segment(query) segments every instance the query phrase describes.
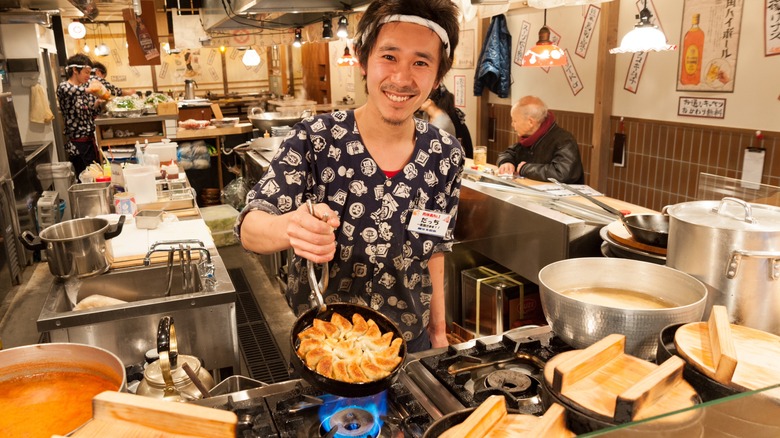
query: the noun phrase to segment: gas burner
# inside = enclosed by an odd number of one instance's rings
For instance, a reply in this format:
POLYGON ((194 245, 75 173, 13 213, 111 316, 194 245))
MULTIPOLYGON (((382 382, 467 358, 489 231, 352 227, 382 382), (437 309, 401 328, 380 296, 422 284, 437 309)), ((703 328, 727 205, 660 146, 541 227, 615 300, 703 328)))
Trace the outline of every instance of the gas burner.
POLYGON ((377 421, 376 417, 367 410, 357 407, 352 406, 341 410, 335 413, 319 425, 317 434, 313 436, 332 438, 352 438, 357 437, 364 438, 400 438, 405 436, 400 427, 401 419, 392 417, 380 416, 381 421, 377 421))
POLYGON ((484 380, 485 387, 490 388, 499 388, 504 390, 515 396, 520 396, 526 392, 532 385, 532 381, 530 377, 523 373, 510 370, 500 370, 489 374, 484 380))

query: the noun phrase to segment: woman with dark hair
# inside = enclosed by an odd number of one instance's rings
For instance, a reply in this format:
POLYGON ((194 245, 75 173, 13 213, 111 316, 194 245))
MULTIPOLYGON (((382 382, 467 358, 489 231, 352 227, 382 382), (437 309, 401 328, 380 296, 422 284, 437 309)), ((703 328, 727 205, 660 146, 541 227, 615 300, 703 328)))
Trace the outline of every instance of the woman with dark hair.
POLYGON ((473 158, 473 147, 471 137, 467 126, 465 122, 465 114, 459 109, 455 105, 454 95, 442 84, 434 90, 429 99, 424 102, 420 109, 427 114, 429 123, 442 129, 457 137, 463 147, 465 156, 469 158, 473 158))
POLYGON ((69 160, 73 165, 77 176, 92 163, 100 160, 95 139, 95 126, 94 119, 100 112, 100 105, 103 101, 97 98, 87 90, 93 63, 90 58, 82 54, 78 54, 68 58, 65 70, 67 80, 59 84, 57 94, 60 110, 64 119, 64 129, 67 140, 65 149, 69 156, 69 160))

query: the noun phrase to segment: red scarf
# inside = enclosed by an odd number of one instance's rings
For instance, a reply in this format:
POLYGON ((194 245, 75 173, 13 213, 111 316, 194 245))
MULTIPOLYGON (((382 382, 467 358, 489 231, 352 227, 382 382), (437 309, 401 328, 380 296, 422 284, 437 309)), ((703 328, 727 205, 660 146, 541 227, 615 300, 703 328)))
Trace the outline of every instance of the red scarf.
POLYGON ((532 135, 525 137, 520 137, 519 144, 524 147, 529 148, 533 146, 538 140, 548 132, 555 122, 555 118, 553 112, 548 110, 548 115, 541 125, 532 135))

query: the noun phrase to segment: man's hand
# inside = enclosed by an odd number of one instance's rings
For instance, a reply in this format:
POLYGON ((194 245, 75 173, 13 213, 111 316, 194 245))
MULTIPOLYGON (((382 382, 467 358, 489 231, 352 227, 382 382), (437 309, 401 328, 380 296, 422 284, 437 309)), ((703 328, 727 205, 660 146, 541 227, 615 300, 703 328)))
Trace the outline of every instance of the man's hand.
POLYGON ((324 263, 333 259, 336 247, 334 230, 340 226, 340 222, 335 212, 323 203, 314 205, 315 216, 309 213, 307 205, 303 204, 298 209, 291 213, 286 231, 295 254, 316 263, 324 263))
POLYGON ((511 163, 503 163, 498 169, 498 174, 501 175, 513 175, 516 173, 515 170, 515 166, 511 163))

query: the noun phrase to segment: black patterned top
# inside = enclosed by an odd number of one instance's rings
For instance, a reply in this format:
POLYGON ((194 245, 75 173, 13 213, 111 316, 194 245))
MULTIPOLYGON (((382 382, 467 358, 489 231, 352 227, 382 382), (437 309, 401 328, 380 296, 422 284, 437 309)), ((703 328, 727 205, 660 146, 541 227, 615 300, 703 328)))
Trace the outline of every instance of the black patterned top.
MULTIPOLYGON (((57 90, 57 94, 60 110, 64 118, 64 125, 65 135, 70 139, 75 138, 94 137, 95 126, 94 119, 99 113, 99 109, 96 109, 94 105, 96 97, 87 91, 87 84, 79 86, 74 85, 67 81, 60 83, 57 90)), ((69 143, 65 148, 71 156, 75 154, 75 149, 69 143)))
POLYGON ((122 89, 111 83, 104 78, 92 74, 91 79, 95 79, 102 83, 111 94, 113 96, 122 96, 122 89))
MULTIPOLYGON (((428 262, 432 254, 451 250, 464 160, 462 148, 455 137, 415 118, 416 144, 411 160, 393 178, 388 178, 373 159, 363 143, 352 111, 341 111, 307 118, 295 126, 279 149, 268 171, 247 196, 248 203, 237 221, 236 234, 245 214, 255 209, 278 215, 293 211, 310 198, 317 203, 325 203, 339 215, 341 226, 336 231, 337 253, 330 263, 329 285, 325 295, 326 304, 339 301, 370 306, 396 322, 407 341, 415 338, 428 326, 432 291, 428 262), (453 218, 444 237, 420 234, 406 229, 414 208, 450 214, 453 218)), ((294 255, 288 282, 287 300, 298 315, 310 308, 306 261, 294 255)))

